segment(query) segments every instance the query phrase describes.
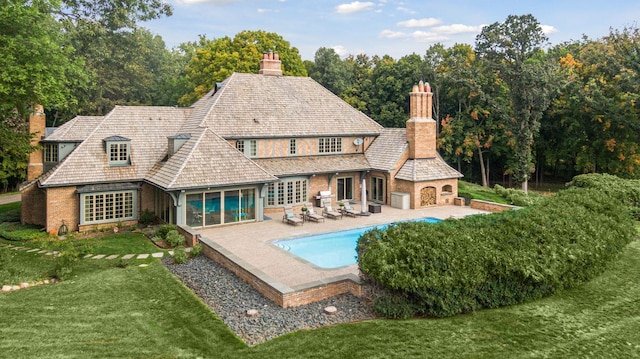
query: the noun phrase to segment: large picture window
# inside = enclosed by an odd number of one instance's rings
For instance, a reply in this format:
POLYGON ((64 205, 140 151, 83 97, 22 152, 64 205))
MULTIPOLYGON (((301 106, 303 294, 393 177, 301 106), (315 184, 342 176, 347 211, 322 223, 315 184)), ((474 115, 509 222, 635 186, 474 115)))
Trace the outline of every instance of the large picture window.
POLYGON ((135 219, 135 191, 122 191, 120 192, 94 193, 82 194, 81 198, 82 224, 110 222, 135 219))
POLYGON ((252 220, 256 220, 256 190, 253 188, 244 188, 246 189, 191 193, 186 196, 187 205, 186 208, 186 225, 193 227, 200 227, 252 220))
POLYGON ((292 179, 280 181, 282 182, 268 184, 267 193, 267 207, 275 207, 282 206, 286 204, 297 205, 306 202, 308 197, 307 195, 308 183, 307 179, 292 179))

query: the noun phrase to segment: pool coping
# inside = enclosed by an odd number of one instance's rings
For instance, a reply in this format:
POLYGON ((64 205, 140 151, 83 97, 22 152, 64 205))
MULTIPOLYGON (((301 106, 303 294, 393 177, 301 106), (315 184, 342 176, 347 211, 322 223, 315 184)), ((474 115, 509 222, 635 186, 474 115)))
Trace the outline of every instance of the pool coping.
POLYGON ((267 221, 213 228, 199 229, 200 241, 203 246, 203 253, 251 285, 263 295, 278 305, 286 308, 315 302, 346 292, 360 297, 362 290, 359 269, 356 264, 330 269, 321 268, 272 244, 275 240, 292 239, 309 235, 345 230, 424 217, 430 217, 441 219, 462 217, 467 215, 487 212, 473 209, 469 207, 449 206, 432 207, 415 210, 402 210, 383 206, 382 214, 376 214, 366 218, 337 221, 326 221, 327 224, 306 223, 302 226, 293 227, 274 219, 267 221))

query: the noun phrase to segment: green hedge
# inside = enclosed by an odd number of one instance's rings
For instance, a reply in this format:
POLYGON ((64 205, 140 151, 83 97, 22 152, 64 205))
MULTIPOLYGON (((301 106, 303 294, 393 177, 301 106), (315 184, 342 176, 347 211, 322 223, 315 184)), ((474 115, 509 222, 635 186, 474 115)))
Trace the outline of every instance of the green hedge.
POLYGON ((429 224, 412 222, 393 225, 386 230, 375 230, 365 233, 358 242, 359 264, 364 280, 373 285, 376 307, 380 314, 391 317, 405 317, 419 315, 442 317, 471 311, 482 308, 492 308, 519 303, 549 295, 560 289, 573 287, 601 273, 612 258, 635 237, 634 225, 620 200, 601 191, 592 189, 571 189, 562 192, 537 204, 520 210, 503 212, 498 214, 473 216, 458 220, 448 220, 438 224, 429 224))

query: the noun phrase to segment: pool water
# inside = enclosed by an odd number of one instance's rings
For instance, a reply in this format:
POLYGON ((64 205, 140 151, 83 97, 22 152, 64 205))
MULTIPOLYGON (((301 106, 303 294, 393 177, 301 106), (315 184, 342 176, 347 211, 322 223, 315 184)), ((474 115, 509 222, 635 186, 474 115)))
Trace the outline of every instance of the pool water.
MULTIPOLYGON (((385 228, 390 224, 384 224, 375 226, 365 227, 348 230, 315 235, 305 237, 283 240, 279 240, 272 243, 277 246, 292 253, 301 258, 321 268, 330 269, 357 263, 357 254, 356 249, 357 241, 363 233, 374 228, 385 228)), ((442 220, 435 218, 427 217, 413 220, 411 221, 420 221, 430 223, 436 223, 442 220)))

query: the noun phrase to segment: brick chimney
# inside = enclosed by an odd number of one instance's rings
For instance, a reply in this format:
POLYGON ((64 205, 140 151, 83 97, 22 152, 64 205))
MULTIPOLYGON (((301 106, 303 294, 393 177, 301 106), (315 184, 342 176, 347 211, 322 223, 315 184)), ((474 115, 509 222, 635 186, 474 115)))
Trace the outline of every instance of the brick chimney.
POLYGON ((277 75, 281 76, 283 75, 278 53, 276 51, 275 53, 270 50, 269 52, 263 53, 263 57, 260 61, 260 67, 259 74, 270 75, 277 75))
POLYGON ((430 84, 421 81, 416 85, 414 85, 410 96, 410 118, 406 124, 406 134, 409 145, 409 159, 435 158, 437 156, 436 147, 436 123, 432 116, 432 94, 430 84))
MULTIPOLYGON (((35 105, 29 117, 29 131, 32 135, 31 144, 33 146, 38 146, 42 137, 45 135, 46 118, 42 105, 35 105)), ((32 181, 41 175, 44 169, 43 160, 43 153, 42 149, 38 149, 38 150, 31 152, 29 156, 29 160, 27 170, 27 181, 32 181)))

